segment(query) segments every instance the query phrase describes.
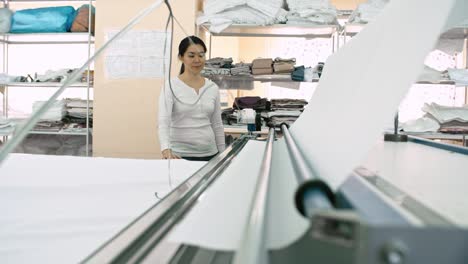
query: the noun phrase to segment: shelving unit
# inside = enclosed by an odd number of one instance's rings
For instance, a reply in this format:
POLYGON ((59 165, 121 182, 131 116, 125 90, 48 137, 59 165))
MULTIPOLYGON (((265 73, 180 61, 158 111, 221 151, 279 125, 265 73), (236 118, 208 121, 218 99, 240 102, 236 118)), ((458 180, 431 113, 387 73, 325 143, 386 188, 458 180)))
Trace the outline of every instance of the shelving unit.
POLYGON ((61 33, 32 33, 16 34, 12 33, 0 34, 0 43, 21 45, 36 44, 87 44, 89 43, 94 44, 94 37, 88 33, 84 32, 65 32, 61 33))
MULTIPOLYGON (((332 43, 332 52, 334 52, 337 45, 337 40, 339 29, 339 25, 315 25, 309 24, 301 25, 279 24, 263 26, 257 25, 253 25, 235 24, 218 33, 209 32, 210 26, 209 24, 203 24, 198 27, 198 34, 207 33, 209 37, 208 44, 209 54, 209 58, 211 58, 212 44, 212 37, 253 37, 296 38, 305 38, 309 39, 314 38, 329 38, 332 43)), ((267 82, 298 82, 292 80, 290 75, 273 74, 271 75, 210 75, 206 77, 210 79, 222 87, 230 87, 242 90, 242 88, 236 86, 240 83, 267 82)), ((318 82, 318 78, 311 81, 314 82, 318 82)), ((252 83, 249 87, 253 87, 252 83)))
MULTIPOLYGON (((289 74, 288 75, 276 74, 277 75, 271 74, 273 75, 209 75, 204 77, 208 78, 218 85, 220 88, 225 87, 230 87, 230 89, 245 89, 245 87, 238 87, 239 83, 243 84, 255 82, 263 82, 261 83, 270 82, 284 83, 295 82, 299 82, 293 80, 289 74)), ((313 79, 312 82, 318 82, 320 79, 313 79)))
MULTIPOLYGON (((260 25, 256 25, 234 24, 219 33, 210 32, 211 35, 216 36, 225 36, 248 37, 303 37, 307 38, 326 37, 331 37, 338 31, 338 25, 314 25, 308 24, 302 25, 280 24, 268 25, 264 26, 260 25)), ((204 31, 209 31, 210 25, 208 24, 204 24, 200 26, 204 31)))
MULTIPOLYGON (((0 83, 0 86, 19 87, 38 87, 38 88, 42 87, 46 87, 50 88, 51 87, 61 87, 62 84, 57 82, 58 83, 52 82, 11 82, 9 83, 0 83)), ((86 83, 74 83, 67 87, 70 88, 88 88, 88 84, 86 83)), ((89 88, 93 88, 92 84, 91 86, 90 84, 89 88)))
MULTIPOLYGON (((44 45, 71 45, 75 44, 87 46, 87 56, 82 59, 81 64, 91 57, 92 49, 94 42, 94 38, 91 33, 91 18, 92 12, 89 12, 88 24, 89 32, 83 32, 44 33, 30 33, 18 34, 12 33, 0 34, 0 43, 3 47, 3 73, 9 74, 9 64, 16 59, 9 55, 9 48, 15 46, 35 46, 44 47, 44 45)), ((90 120, 90 97, 93 87, 90 78, 90 72, 91 68, 88 68, 86 82, 78 82, 66 87, 74 89, 84 89, 86 92, 86 126, 83 132, 79 131, 30 131, 30 134, 53 135, 65 135, 82 136, 86 137, 86 156, 90 155, 90 137, 93 129, 89 128, 90 120)), ((10 82, 8 83, 0 83, 0 90, 3 95, 3 111, 5 119, 9 117, 9 89, 36 88, 58 88, 62 86, 62 83, 56 82, 10 82)), ((64 1, 56 0, 3 0, 4 6, 14 10, 17 5, 21 5, 20 9, 31 8, 27 5, 31 5, 36 9, 38 5, 51 6, 75 5, 75 9, 79 5, 87 4, 92 7, 95 0, 68 0, 64 1)), ((19 125, 26 120, 12 118, 12 122, 19 125)), ((75 65, 76 68, 81 65, 75 65)))
MULTIPOLYGON (((445 32, 440 35, 440 39, 460 39, 464 40, 463 54, 465 54, 464 63, 464 68, 468 68, 468 28, 459 27, 455 27, 445 32)), ((402 133, 404 134, 411 135, 428 139, 455 140, 461 140, 463 146, 468 146, 466 139, 468 136, 464 134, 454 134, 434 132, 423 132, 419 133, 402 133)), ((347 37, 352 37, 359 33, 365 26, 367 24, 361 24, 351 23, 345 25, 339 35, 343 37, 345 44, 347 37)), ((456 85, 455 81, 449 80, 441 80, 437 82, 429 81, 417 81, 416 84, 427 84, 436 86, 439 85, 456 85)), ((468 87, 465 87, 465 104, 468 104, 468 87)))
MULTIPOLYGON (((293 80, 292 80, 290 75, 288 74, 289 75, 275 74, 277 75, 271 74, 273 75, 210 75, 206 77, 209 78, 213 80, 221 80, 225 81, 236 80, 248 81, 269 82, 297 82, 293 80)), ((312 83, 313 82, 318 82, 319 79, 313 79, 312 83)))
POLYGON ((269 25, 264 26, 260 25, 255 25, 235 24, 218 33, 209 32, 210 26, 209 24, 203 24, 199 26, 198 35, 200 31, 209 33, 209 58, 211 58, 211 50, 212 38, 213 36, 218 37, 285 37, 292 38, 290 37, 307 38, 331 38, 332 42, 332 46, 334 49, 339 26, 337 25, 313 25, 309 24, 301 25, 279 24, 269 25))
MULTIPOLYGON (((63 129, 65 128, 62 128, 58 131, 44 131, 36 130, 30 131, 29 135, 30 134, 37 135, 58 135, 77 136, 86 136, 88 133, 85 131, 67 131, 63 129)), ((21 125, 26 122, 27 122, 27 119, 17 118, 12 119, 12 121, 17 125, 21 125)), ((93 132, 92 131, 92 128, 88 128, 89 133, 93 132)))
MULTIPOLYGON (((232 25, 218 33, 209 32, 210 24, 203 24, 198 27, 197 35, 206 36, 208 47, 208 57, 212 58, 211 54, 213 46, 213 37, 232 37, 255 38, 294 38, 309 39, 320 38, 329 39, 332 53, 336 50, 339 29, 339 25, 320 25, 306 24, 302 25, 280 24, 262 26, 258 25, 232 25)), ((217 84, 222 89, 228 89, 237 90, 237 97, 242 96, 240 90, 249 90, 254 89, 254 83, 284 83, 286 87, 297 85, 302 82, 292 80, 291 74, 270 74, 268 75, 209 75, 205 76, 217 84)), ((225 126, 225 134, 238 134, 247 132, 245 128, 234 128, 231 126, 225 126)), ((318 82, 320 79, 314 79, 310 82, 318 82)), ((228 106, 228 101, 223 105, 228 106)))

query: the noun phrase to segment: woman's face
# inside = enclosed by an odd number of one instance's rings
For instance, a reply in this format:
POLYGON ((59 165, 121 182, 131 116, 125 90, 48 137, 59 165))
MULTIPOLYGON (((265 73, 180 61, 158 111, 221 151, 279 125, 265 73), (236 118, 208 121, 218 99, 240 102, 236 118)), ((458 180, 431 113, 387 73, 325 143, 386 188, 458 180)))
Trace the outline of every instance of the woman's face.
POLYGON ((184 65, 185 67, 185 71, 186 71, 193 74, 199 74, 204 67, 205 63, 205 52, 202 46, 198 44, 191 44, 187 49, 183 56, 179 56, 179 58, 184 65))

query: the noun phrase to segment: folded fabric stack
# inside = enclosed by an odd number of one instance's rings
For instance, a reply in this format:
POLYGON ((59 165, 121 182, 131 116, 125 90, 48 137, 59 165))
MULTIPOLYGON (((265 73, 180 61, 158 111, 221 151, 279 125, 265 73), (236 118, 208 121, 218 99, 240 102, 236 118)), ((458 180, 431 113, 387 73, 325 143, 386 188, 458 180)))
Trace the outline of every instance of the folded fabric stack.
POLYGON ((422 109, 426 114, 425 116, 418 119, 406 121, 402 126, 404 131, 409 132, 437 132, 437 131, 445 133, 468 133, 468 106, 460 107, 443 106, 435 103, 425 104, 422 109))
MULTIPOLYGON (((45 121, 61 121, 63 117, 64 117, 66 113, 65 102, 64 100, 58 100, 53 103, 53 105, 41 116, 40 120, 45 121)), ((32 108, 33 112, 35 112, 46 102, 44 101, 36 101, 35 103, 34 101, 32 108)))
POLYGON ((70 76, 76 69, 61 69, 59 70, 47 70, 43 75, 37 74, 36 74, 35 78, 35 82, 62 82, 69 78, 70 76))
POLYGON ((349 18, 348 21, 350 23, 367 23, 373 21, 378 14, 382 11, 385 6, 389 1, 390 0, 369 0, 368 2, 360 4, 353 12, 349 18))
POLYGON ((288 12, 287 19, 287 24, 317 24, 321 25, 326 24, 337 24, 337 11, 335 7, 331 4, 329 0, 286 0, 290 11, 288 12))
POLYGON ((86 125, 81 123, 68 123, 63 125, 62 130, 65 132, 69 132, 78 133, 85 132, 86 130, 86 125))
POLYGON ((66 127, 75 128, 80 126, 74 126, 69 124, 75 124, 82 125, 84 128, 86 124, 86 117, 89 112, 89 127, 92 127, 93 115, 93 101, 89 100, 89 108, 87 111, 87 101, 85 100, 73 98, 74 99, 66 99, 66 107, 67 113, 63 120, 69 125, 66 127))
POLYGON ((420 118, 407 121, 402 124, 401 127, 405 132, 414 132, 418 133, 425 132, 436 132, 440 129, 440 124, 434 119, 433 118, 424 116, 420 118))
POLYGON ((231 67, 231 74, 234 75, 250 75, 251 73, 251 71, 252 63, 236 63, 232 69, 231 67))
POLYGON ((468 70, 466 69, 447 69, 450 80, 452 80, 457 84, 455 85, 464 86, 468 86, 468 70))
POLYGON ((262 117, 268 118, 267 120, 269 126, 279 127, 283 123, 290 125, 294 123, 304 109, 304 106, 307 105, 307 101, 300 99, 271 99, 271 108, 272 112, 262 113, 262 117))
POLYGON ((270 118, 280 116, 282 116, 297 117, 301 115, 302 111, 298 110, 274 110, 276 111, 264 112, 261 113, 262 117, 266 118, 270 118))
POLYGON ((455 107, 445 106, 439 105, 435 103, 425 104, 422 110, 427 113, 427 116, 432 118, 436 120, 440 125, 439 132, 456 133, 468 133, 468 106, 460 107, 455 107))
POLYGON ((206 76, 217 75, 230 75, 231 73, 231 69, 225 68, 211 68, 205 67, 202 72, 202 75, 206 76))
POLYGON ((273 60, 270 58, 259 58, 252 61, 252 74, 256 75, 267 74, 272 74, 273 72, 272 63, 273 65, 273 60))
POLYGON ((291 74, 292 80, 296 81, 307 82, 312 82, 315 78, 315 80, 320 78, 319 77, 318 67, 313 68, 309 67, 299 66, 294 68, 293 72, 291 74))
POLYGON ((467 134, 468 132, 468 121, 463 122, 455 120, 447 122, 446 122, 440 125, 439 132, 445 133, 462 134, 467 134))
POLYGON ((284 23, 286 20, 286 11, 282 8, 283 0, 272 0, 268 1, 254 0, 206 0, 204 3, 204 14, 197 18, 197 24, 200 25, 206 23, 210 23, 210 31, 213 32, 218 33, 230 26, 232 24, 244 24, 265 25, 279 23, 284 23))
MULTIPOLYGON (((283 74, 293 73, 296 59, 294 58, 281 58, 277 57, 274 61, 270 58, 260 58, 256 59, 251 63, 239 63, 233 64, 232 58, 221 58, 217 57, 206 61, 205 66, 202 72, 202 75, 207 76, 211 76, 213 81, 213 75, 231 75, 235 76, 242 75, 249 75, 253 74, 256 75, 283 74)), ((304 78, 304 73, 301 73, 300 79, 303 80, 304 78)), ((312 81, 312 74, 310 77, 310 81, 312 81)))
POLYGON ((273 64, 273 69, 275 74, 288 73, 290 73, 294 71, 294 67, 296 60, 295 58, 290 58, 288 59, 276 57, 273 64))
POLYGON ((59 132, 63 126, 64 123, 61 121, 40 121, 35 125, 34 129, 35 131, 48 132, 59 132))
POLYGON ((215 57, 216 58, 212 58, 205 61, 205 66, 211 68, 232 68, 233 59, 230 56, 229 58, 215 57))
POLYGON ((203 76, 218 75, 230 75, 233 61, 232 58, 225 58, 218 57, 207 60, 205 63, 205 66, 202 72, 203 76))
MULTIPOLYGON (((39 122, 35 125, 34 130, 36 131, 59 132, 63 124, 62 120, 66 114, 65 100, 59 100, 54 102, 54 103, 41 117, 39 122)), ((37 101, 33 103, 32 109, 35 113, 46 101, 37 101)))
POLYGON ((271 109, 272 111, 276 110, 293 111, 302 111, 304 108, 308 103, 306 100, 302 99, 290 99, 284 98, 286 99, 272 99, 271 102, 271 109))
POLYGON ((223 123, 224 124, 228 125, 237 124, 237 115, 234 114, 235 110, 232 108, 225 108, 227 109, 223 109, 221 115, 223 123))

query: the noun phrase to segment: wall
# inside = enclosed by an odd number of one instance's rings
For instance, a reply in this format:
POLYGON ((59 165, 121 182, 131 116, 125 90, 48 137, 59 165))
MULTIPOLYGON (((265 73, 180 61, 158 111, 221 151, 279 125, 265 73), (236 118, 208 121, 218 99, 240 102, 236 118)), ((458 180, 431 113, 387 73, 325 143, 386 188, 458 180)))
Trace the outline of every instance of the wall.
MULTIPOLYGON (((95 69, 93 150, 94 156, 133 158, 160 158, 160 152, 157 128, 157 100, 163 79, 143 79, 111 80, 107 79, 104 73, 103 57, 96 60, 95 69)), ((150 5, 155 0, 135 0, 130 3, 126 1, 101 0, 96 2, 97 13, 96 20, 96 49, 103 45, 106 30, 117 29, 121 28, 142 9, 150 5)), ((272 39, 234 38, 212 38, 212 57, 221 56, 231 56, 236 61, 250 61, 256 57, 261 56, 272 39)), ((202 0, 177 0, 172 2, 174 12, 188 34, 194 34, 195 12, 201 9, 202 0)), ((165 7, 161 6, 136 26, 135 29, 150 30, 163 30, 168 13, 165 7)), ((185 34, 176 26, 176 30, 174 35, 172 76, 176 74, 180 66, 175 54, 179 40, 183 38, 185 34)), ((336 7, 340 9, 353 9, 357 4, 365 0, 332 0, 336 7)), ((231 97, 263 93, 263 87, 259 87, 253 92, 243 91, 231 93, 231 97)), ((206 38, 208 44, 209 37, 206 38)))
MULTIPOLYGON (((163 79, 139 79, 113 80, 107 79, 104 73, 103 57, 102 56, 95 62, 94 111, 93 152, 95 156, 137 158, 160 158, 160 151, 157 128, 157 118, 158 98, 163 79)), ((104 44, 105 31, 121 28, 142 9, 152 4, 154 0, 117 1, 111 0, 100 0, 95 2, 97 10, 96 23, 96 50, 104 44)), ((194 34, 195 13, 196 1, 177 0, 172 2, 173 11, 188 34, 194 34)), ((162 5, 136 26, 136 30, 164 30, 165 23, 168 15, 167 8, 162 5)), ((176 74, 181 65, 177 60, 177 49, 179 41, 185 36, 175 22, 172 75, 176 74)))
POLYGON ((332 4, 338 9, 343 10, 354 10, 357 6, 358 4, 363 3, 369 1, 367 0, 331 0, 332 4))

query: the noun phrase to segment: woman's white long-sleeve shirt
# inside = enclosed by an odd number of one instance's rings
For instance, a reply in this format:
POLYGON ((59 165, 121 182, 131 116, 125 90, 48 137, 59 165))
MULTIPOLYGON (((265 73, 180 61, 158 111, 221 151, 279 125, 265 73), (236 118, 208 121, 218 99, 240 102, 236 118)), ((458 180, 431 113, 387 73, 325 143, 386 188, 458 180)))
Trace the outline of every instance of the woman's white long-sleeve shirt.
POLYGON ((176 77, 171 80, 172 89, 178 101, 173 95, 167 82, 161 92, 159 100, 159 134, 161 150, 167 149, 171 149, 174 153, 183 157, 199 157, 210 156, 222 151, 225 149, 224 129, 222 124, 220 102, 219 90, 216 84, 205 78, 205 85, 199 89, 198 95, 195 90, 176 77))

